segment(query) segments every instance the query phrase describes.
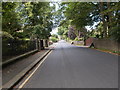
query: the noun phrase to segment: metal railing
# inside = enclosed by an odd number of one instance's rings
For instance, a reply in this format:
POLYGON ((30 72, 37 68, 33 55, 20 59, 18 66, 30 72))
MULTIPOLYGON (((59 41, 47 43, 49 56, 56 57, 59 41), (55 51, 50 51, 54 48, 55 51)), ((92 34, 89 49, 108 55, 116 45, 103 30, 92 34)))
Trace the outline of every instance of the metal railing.
POLYGON ((18 40, 13 40, 9 39, 11 40, 3 40, 2 43, 2 59, 3 61, 7 59, 9 59, 16 56, 20 55, 33 50, 37 49, 36 46, 36 41, 32 41, 18 40))

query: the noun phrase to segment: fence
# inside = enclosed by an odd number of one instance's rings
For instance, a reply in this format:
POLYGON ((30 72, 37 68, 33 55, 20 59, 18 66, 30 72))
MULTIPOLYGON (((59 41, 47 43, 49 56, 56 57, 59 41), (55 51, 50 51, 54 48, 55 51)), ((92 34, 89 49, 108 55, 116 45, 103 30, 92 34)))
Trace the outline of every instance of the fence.
POLYGON ((5 60, 15 56, 20 55, 25 53, 36 49, 36 42, 35 41, 31 41, 19 40, 3 40, 2 43, 2 60, 5 60))

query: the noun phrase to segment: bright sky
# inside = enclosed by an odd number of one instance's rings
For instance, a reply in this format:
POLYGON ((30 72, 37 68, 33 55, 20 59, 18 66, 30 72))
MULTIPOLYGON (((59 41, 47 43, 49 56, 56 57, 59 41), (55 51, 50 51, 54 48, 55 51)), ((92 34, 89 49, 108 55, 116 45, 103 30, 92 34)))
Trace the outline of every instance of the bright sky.
POLYGON ((95 29, 95 26, 100 22, 94 22, 93 26, 92 27, 88 26, 86 26, 86 29, 90 31, 93 29, 95 29))
MULTIPOLYGON (((54 28, 53 28, 51 32, 51 34, 57 34, 58 30, 58 27, 54 28)), ((58 4, 56 3, 54 3, 55 4, 55 10, 57 11, 59 8, 58 4)), ((54 6, 53 5, 53 3, 51 3, 50 2, 50 6, 54 6)), ((53 22, 54 22, 54 21, 53 20, 53 22)))
POLYGON ((57 34, 58 30, 58 27, 55 28, 54 27, 51 33, 52 34, 57 34))

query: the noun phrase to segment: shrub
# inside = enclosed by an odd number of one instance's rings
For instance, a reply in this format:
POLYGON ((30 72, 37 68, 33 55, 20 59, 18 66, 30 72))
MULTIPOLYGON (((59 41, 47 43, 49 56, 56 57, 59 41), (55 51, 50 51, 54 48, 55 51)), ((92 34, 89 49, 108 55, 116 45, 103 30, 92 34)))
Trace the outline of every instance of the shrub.
POLYGON ((53 42, 57 42, 59 40, 57 38, 53 37, 52 37, 49 39, 53 42))
POLYGON ((83 39, 84 38, 80 38, 78 39, 77 37, 73 40, 78 41, 82 41, 83 39))

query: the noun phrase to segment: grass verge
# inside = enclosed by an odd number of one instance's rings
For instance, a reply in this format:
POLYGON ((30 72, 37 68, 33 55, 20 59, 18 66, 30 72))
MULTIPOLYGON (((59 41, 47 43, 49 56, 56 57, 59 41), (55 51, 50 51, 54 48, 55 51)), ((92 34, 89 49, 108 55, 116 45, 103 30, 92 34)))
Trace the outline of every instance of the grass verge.
MULTIPOLYGON (((120 51, 113 51, 114 50, 104 49, 104 48, 94 48, 95 49, 103 52, 111 53, 111 54, 120 55, 120 51)), ((93 47, 92 47, 93 48, 93 47)))

